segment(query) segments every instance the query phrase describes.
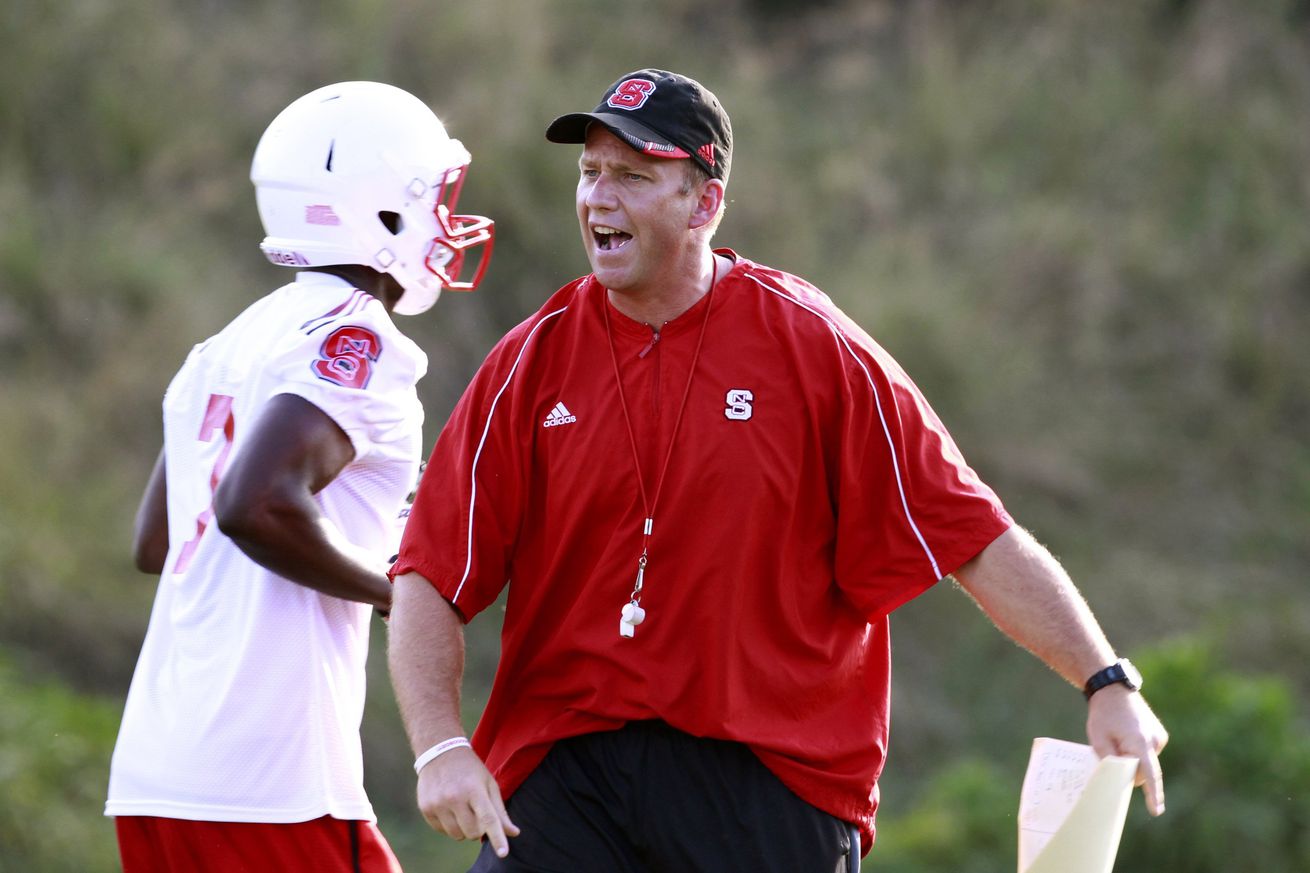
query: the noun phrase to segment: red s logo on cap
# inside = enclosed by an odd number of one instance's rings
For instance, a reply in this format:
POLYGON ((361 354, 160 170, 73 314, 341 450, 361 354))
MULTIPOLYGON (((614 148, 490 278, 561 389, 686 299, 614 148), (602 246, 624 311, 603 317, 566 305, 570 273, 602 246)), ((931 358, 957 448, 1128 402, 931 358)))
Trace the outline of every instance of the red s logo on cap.
POLYGON ((634 110, 640 108, 647 100, 656 87, 655 83, 645 79, 634 78, 626 80, 619 85, 606 101, 607 105, 613 108, 627 110, 634 110))

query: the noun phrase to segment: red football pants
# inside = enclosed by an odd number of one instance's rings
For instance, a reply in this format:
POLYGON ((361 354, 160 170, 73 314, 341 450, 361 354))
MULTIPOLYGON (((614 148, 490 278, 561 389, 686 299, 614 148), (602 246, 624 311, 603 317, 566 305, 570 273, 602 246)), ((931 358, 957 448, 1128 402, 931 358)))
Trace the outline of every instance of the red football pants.
POLYGON ((125 816, 114 819, 124 873, 268 873, 273 870, 288 873, 401 873, 400 865, 379 829, 371 822, 342 820, 326 817, 299 823, 240 823, 195 821, 145 816, 125 816))

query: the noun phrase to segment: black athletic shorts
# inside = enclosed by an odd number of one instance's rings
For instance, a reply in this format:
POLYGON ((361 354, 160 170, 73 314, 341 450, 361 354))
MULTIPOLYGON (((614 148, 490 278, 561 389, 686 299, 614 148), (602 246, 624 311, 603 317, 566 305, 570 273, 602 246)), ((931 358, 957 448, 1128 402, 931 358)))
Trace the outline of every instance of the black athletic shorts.
POLYGON ((803 801, 782 784, 744 744, 694 737, 658 721, 633 722, 618 730, 560 740, 511 797, 506 807, 522 833, 509 841, 509 857, 499 860, 487 842, 469 873, 753 873, 844 873, 858 870, 859 838, 856 829, 803 801))

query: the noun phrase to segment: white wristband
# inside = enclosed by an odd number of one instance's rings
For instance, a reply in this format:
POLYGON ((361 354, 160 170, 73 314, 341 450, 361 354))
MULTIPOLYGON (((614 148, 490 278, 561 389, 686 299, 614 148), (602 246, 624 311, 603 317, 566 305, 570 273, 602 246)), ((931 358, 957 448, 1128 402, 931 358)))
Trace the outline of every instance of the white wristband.
POLYGON ((441 755, 456 748, 471 748, 470 742, 466 737, 458 736, 443 741, 433 746, 418 756, 413 767, 417 774, 429 763, 441 755))

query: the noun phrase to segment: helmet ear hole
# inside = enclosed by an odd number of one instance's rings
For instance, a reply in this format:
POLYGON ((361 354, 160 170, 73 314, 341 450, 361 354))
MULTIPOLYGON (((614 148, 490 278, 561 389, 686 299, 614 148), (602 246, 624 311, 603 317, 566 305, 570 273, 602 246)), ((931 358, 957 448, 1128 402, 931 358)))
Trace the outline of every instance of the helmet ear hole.
POLYGON ((392 211, 380 211, 377 216, 381 222, 393 236, 400 233, 403 225, 402 219, 399 213, 392 211))

